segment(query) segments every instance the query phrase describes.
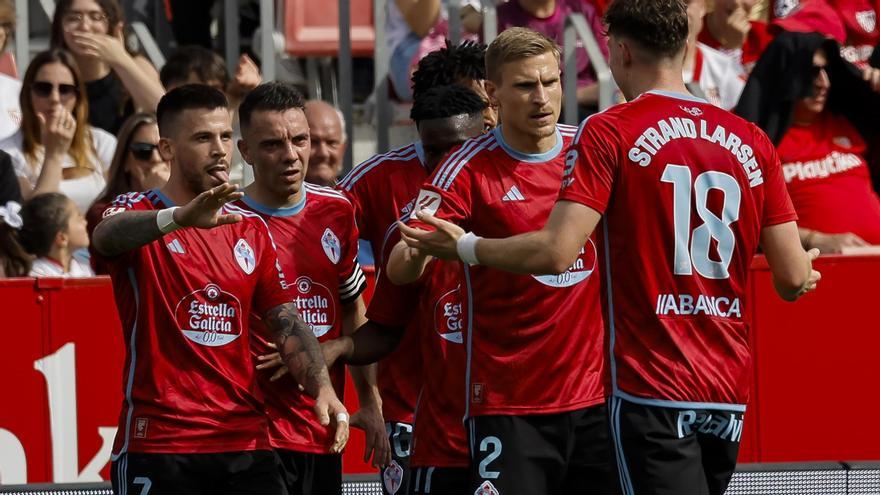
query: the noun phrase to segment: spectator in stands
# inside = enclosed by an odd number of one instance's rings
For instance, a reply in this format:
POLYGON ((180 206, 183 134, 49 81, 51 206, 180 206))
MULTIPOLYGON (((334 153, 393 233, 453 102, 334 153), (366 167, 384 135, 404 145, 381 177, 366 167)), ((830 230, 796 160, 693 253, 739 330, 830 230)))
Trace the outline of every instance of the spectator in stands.
POLYGON ((22 200, 21 190, 10 155, 0 149, 0 205, 4 205, 9 201, 13 201, 20 204, 22 200))
MULTIPOLYGON (((590 0, 511 0, 497 7, 498 32, 514 26, 525 27, 541 33, 556 42, 560 47, 564 46, 564 30, 566 17, 578 13, 584 16, 607 62, 608 56, 607 42, 601 17, 590 0)), ((577 65, 578 83, 577 98, 579 105, 589 107, 593 112, 598 106, 598 86, 595 72, 585 49, 581 45, 577 52, 577 65)))
POLYGON ((21 245, 18 239, 18 231, 22 226, 22 219, 20 215, 21 205, 14 200, 0 204, 0 278, 27 276, 31 269, 32 256, 27 253, 21 245))
POLYGON ((102 194, 93 203, 86 214, 89 235, 100 221, 102 213, 116 197, 127 192, 140 192, 161 187, 167 182, 170 174, 169 164, 161 156, 158 151, 159 132, 155 114, 139 113, 128 118, 119 132, 117 146, 108 173, 107 185, 102 194))
POLYGON ((849 247, 880 245, 880 200, 872 187, 867 161, 868 145, 876 143, 880 125, 875 118, 880 112, 880 98, 862 78, 857 68, 842 59, 837 42, 818 33, 781 33, 769 46, 754 68, 736 110, 738 114, 758 124, 776 145, 788 189, 799 218, 798 223, 802 242, 806 248, 818 248, 824 253, 838 253, 849 247))
POLYGON ((714 0, 714 7, 705 17, 705 25, 699 35, 698 40, 707 45, 733 57, 740 67, 743 74, 748 74, 763 51, 772 38, 768 31, 766 22, 750 20, 750 16, 758 0, 714 0))
POLYGON ((0 0, 0 140, 14 133, 20 125, 21 113, 18 98, 21 88, 21 83, 13 76, 15 73, 14 58, 6 52, 8 41, 13 35, 15 24, 15 14, 11 0, 0 0))
POLYGON ((347 136, 345 130, 345 121, 342 112, 328 103, 320 100, 308 100, 305 105, 305 115, 308 123, 311 142, 310 158, 305 180, 312 183, 330 187, 334 186, 342 170, 342 164, 347 145, 347 136))
POLYGON ((105 173, 109 166, 116 144, 116 139, 108 133, 88 124, 89 107, 84 97, 85 89, 74 59, 70 54, 62 50, 53 49, 39 54, 34 58, 25 74, 20 100, 22 111, 22 125, 16 133, 0 142, 0 148, 10 154, 25 200, 38 193, 61 192, 71 198, 83 213, 105 187, 105 173))
POLYGON ((89 264, 86 248, 89 244, 89 237, 86 230, 86 219, 73 202, 61 193, 46 193, 35 196, 26 202, 22 208, 21 215, 23 224, 19 234, 22 245, 27 252, 35 256, 29 275, 36 277, 66 277, 78 278, 95 276, 89 264))
POLYGON ((704 0, 689 0, 687 5, 688 25, 688 39, 683 68, 683 79, 691 93, 707 100, 714 105, 730 111, 736 104, 744 86, 745 82, 740 76, 740 67, 732 58, 702 43, 697 41, 697 35, 701 32, 706 9, 704 0))
POLYGON ((161 82, 168 91, 184 84, 198 83, 214 87, 226 93, 231 109, 237 109, 244 96, 261 83, 261 76, 258 68, 248 55, 242 54, 239 58, 234 77, 230 80, 224 60, 215 52, 205 47, 189 45, 181 47, 168 58, 160 73, 161 82))
POLYGON ((485 86, 485 59, 486 45, 470 41, 466 41, 456 46, 447 40, 444 47, 425 55, 418 63, 418 68, 412 76, 412 90, 414 97, 434 87, 456 84, 467 87, 475 92, 486 104, 483 114, 484 128, 489 130, 495 127, 498 119, 497 108, 491 104, 485 86))
MULTIPOLYGON (((449 34, 447 0, 388 0, 386 4, 386 32, 388 47, 390 53, 389 76, 396 96, 403 101, 412 101, 411 76, 418 62, 424 55, 442 47, 449 34)), ((476 39, 480 23, 481 0, 458 0, 465 38, 476 39)))
POLYGON ((127 116, 138 110, 154 112, 159 100, 164 93, 157 71, 145 57, 129 53, 124 43, 122 10, 117 0, 58 0, 54 14, 50 44, 54 48, 64 48, 72 53, 81 72, 86 88, 90 111, 89 124, 115 134, 127 116))

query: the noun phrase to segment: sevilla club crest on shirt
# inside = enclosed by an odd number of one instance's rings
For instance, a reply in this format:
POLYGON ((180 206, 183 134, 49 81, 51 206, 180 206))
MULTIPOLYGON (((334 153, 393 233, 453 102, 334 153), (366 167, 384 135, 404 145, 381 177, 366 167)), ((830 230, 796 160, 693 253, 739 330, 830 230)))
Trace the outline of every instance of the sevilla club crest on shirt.
POLYGON ((401 486, 403 475, 403 470, 396 460, 392 460, 390 465, 383 471, 383 480, 384 486, 387 492, 392 495, 396 494, 401 486))
POLYGON ((474 493, 474 495, 499 495, 499 492, 490 481, 486 480, 477 489, 474 493))
POLYGON ((865 32, 870 33, 874 32, 876 25, 876 14, 874 10, 866 10, 866 11, 855 12, 855 17, 859 25, 865 32))
POLYGON ((339 262, 341 255, 341 245, 338 238, 330 228, 326 228, 321 239, 322 246, 325 253, 328 258, 333 264, 337 264, 339 262))
POLYGON ((239 239, 233 250, 236 261, 242 270, 247 274, 251 274, 254 270, 256 266, 256 260, 254 251, 248 243, 243 239, 239 239))

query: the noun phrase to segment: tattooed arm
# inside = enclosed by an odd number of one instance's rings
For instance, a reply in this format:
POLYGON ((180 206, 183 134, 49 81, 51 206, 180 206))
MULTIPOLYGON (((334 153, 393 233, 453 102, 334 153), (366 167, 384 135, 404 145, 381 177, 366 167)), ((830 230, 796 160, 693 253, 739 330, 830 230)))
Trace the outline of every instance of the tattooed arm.
MULTIPOLYGON (((125 211, 105 218, 96 227, 91 241, 96 251, 105 256, 115 256, 151 243, 164 235, 159 229, 157 222, 158 211, 125 211)), ((237 191, 236 185, 223 184, 200 194, 191 201, 173 212, 173 220, 180 227, 212 228, 221 225, 238 222, 242 219, 239 215, 220 214, 220 209, 225 203, 241 198, 243 193, 237 191)))
POLYGON ((274 307, 266 313, 264 321, 275 336, 275 344, 284 363, 293 377, 303 388, 306 393, 315 398, 315 412, 321 425, 329 425, 332 418, 336 423, 336 431, 333 444, 330 449, 332 453, 340 453, 347 442, 349 434, 349 421, 346 409, 338 398, 332 385, 319 343, 312 330, 297 312, 295 305, 291 302, 274 307))

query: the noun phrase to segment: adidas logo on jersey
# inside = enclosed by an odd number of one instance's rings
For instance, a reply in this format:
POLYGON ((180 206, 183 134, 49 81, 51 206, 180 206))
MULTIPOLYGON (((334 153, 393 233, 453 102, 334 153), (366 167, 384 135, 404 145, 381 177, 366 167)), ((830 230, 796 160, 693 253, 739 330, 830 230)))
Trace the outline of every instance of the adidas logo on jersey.
POLYGON ((516 185, 514 185, 509 189, 503 197, 501 201, 523 201, 526 199, 521 193, 516 185))
POLYGON ((175 239, 170 242, 166 244, 167 248, 173 253, 180 254, 185 254, 185 250, 179 240, 180 239, 175 239))

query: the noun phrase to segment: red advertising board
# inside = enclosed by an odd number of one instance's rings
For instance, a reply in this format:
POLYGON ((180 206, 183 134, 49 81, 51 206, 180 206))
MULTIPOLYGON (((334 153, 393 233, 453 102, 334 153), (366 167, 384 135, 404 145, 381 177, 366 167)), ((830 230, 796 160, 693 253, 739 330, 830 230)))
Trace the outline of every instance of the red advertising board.
MULTIPOLYGON (((877 351, 880 347, 880 322, 873 313, 875 281, 880 279, 880 257, 822 257, 816 266, 824 274, 819 290, 795 304, 784 303, 774 293, 765 261, 756 258, 749 302, 753 320, 752 342, 755 361, 752 400, 747 411, 740 460, 744 462, 768 462, 828 460, 880 460, 880 429, 860 426, 859 416, 880 409, 880 399, 871 390, 880 377, 877 351), (843 434, 842 425, 855 426, 843 434)), ((108 278, 86 280, 32 279, 0 280, 0 331, 6 336, 0 349, 0 398, 0 484, 109 480, 109 457, 122 395, 123 343, 108 278)), ((355 430, 344 457, 345 473, 365 473, 374 471, 362 461, 364 434, 355 430)), ((350 381, 345 403, 351 412, 358 408, 350 381)))

